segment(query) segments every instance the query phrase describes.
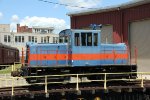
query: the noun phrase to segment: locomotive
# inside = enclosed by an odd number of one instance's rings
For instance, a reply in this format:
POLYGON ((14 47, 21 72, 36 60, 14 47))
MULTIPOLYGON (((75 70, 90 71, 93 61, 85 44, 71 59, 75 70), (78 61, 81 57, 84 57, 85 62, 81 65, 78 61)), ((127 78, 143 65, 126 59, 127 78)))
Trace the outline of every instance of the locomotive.
POLYGON ((14 64, 14 62, 19 62, 19 50, 16 48, 12 47, 2 44, 0 44, 0 65, 5 65, 14 64))
MULTIPOLYGON (((22 67, 22 73, 20 73, 24 76, 34 76, 45 75, 72 74, 93 73, 107 73, 132 72, 136 72, 137 70, 137 65, 133 65, 129 64, 129 55, 127 47, 124 43, 112 44, 102 44, 101 41, 100 30, 85 30, 71 29, 67 29, 62 31, 59 33, 59 43, 52 44, 44 43, 27 43, 26 58, 26 65, 22 67)), ((134 74, 130 75, 123 75, 119 77, 124 78, 131 77, 129 78, 134 78, 137 76, 134 74)), ((95 79, 96 77, 94 76, 92 77, 89 78, 95 79)))

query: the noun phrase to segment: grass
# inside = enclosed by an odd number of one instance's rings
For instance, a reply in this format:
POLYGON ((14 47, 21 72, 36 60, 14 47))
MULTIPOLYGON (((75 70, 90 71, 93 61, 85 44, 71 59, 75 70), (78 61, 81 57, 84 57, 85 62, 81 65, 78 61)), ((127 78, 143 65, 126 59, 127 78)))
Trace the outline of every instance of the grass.
MULTIPOLYGON (((0 70, 0 74, 11 74, 12 69, 12 65, 10 65, 10 66, 0 70)), ((15 69, 17 69, 21 68, 21 64, 15 64, 15 69)))

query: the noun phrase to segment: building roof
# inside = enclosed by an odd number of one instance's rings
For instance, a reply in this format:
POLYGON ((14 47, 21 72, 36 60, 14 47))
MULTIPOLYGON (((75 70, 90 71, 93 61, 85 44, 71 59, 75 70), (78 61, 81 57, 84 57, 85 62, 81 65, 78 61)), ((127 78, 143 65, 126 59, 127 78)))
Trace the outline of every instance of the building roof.
POLYGON ((113 6, 109 6, 102 8, 92 9, 81 11, 73 12, 66 14, 69 16, 76 16, 85 15, 97 13, 107 12, 112 11, 124 9, 134 7, 145 4, 150 3, 150 0, 134 0, 132 1, 118 5, 113 6))
POLYGON ((54 30, 54 27, 50 27, 38 26, 34 26, 31 28, 36 29, 49 29, 54 30))

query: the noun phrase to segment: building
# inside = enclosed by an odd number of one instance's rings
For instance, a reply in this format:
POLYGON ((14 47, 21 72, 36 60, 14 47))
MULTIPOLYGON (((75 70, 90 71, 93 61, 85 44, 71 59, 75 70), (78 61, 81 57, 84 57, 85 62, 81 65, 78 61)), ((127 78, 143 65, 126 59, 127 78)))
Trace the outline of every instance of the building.
POLYGON ((0 24, 0 32, 10 32, 10 25, 8 24, 0 24))
MULTIPOLYGON (((0 38, 1 36, 0 40, 0 44, 1 43, 11 46, 16 47, 18 48, 20 52, 20 56, 21 56, 21 52, 23 47, 25 51, 26 49, 26 44, 27 42, 42 43, 58 43, 59 41, 59 35, 57 34, 52 33, 52 30, 51 33, 46 33, 44 34, 40 32, 36 33, 24 32, 0 32, 0 38)), ((40 28, 43 29, 43 27, 40 28)), ((34 27, 33 29, 35 29, 34 27)))
POLYGON ((150 0, 134 0, 134 1, 123 4, 110 7, 102 8, 94 10, 88 10, 86 11, 69 13, 68 15, 70 16, 71 22, 71 28, 74 29, 81 29, 88 28, 90 24, 103 24, 103 28, 101 30, 101 41, 102 43, 106 43, 107 40, 109 44, 110 43, 116 43, 125 42, 129 47, 130 50, 131 48, 131 58, 133 62, 135 58, 135 46, 137 49, 137 56, 138 58, 137 63, 139 67, 138 70, 141 71, 149 71, 150 69, 150 60, 149 62, 150 56, 150 49, 149 45, 150 41, 150 0))
POLYGON ((29 27, 25 25, 26 26, 20 26, 20 24, 17 24, 17 33, 39 33, 43 34, 48 33, 52 33, 54 29, 53 27, 46 27, 38 26, 34 26, 31 28, 29 28, 29 27))
POLYGON ((24 25, 26 26, 20 26, 20 24, 17 24, 17 33, 22 33, 27 32, 28 33, 32 33, 32 28, 28 28, 28 26, 24 25))
POLYGON ((33 26, 32 31, 34 33, 42 33, 40 34, 52 33, 54 29, 53 27, 43 27, 37 26, 33 26))

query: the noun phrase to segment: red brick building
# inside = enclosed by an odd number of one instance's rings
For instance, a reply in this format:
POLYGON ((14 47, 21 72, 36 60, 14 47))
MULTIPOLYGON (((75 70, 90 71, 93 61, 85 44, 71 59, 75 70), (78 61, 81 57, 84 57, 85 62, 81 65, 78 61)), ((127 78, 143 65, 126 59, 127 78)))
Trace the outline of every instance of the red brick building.
POLYGON ((112 7, 94 10, 89 11, 85 11, 76 13, 69 13, 68 15, 70 16, 71 22, 71 28, 73 29, 77 29, 86 28, 90 26, 90 24, 103 24, 103 28, 101 30, 101 42, 109 41, 107 42, 110 43, 117 43, 124 42, 128 45, 131 50, 131 58, 134 58, 134 50, 135 46, 137 47, 138 51, 138 65, 143 67, 138 68, 141 70, 139 71, 150 71, 150 61, 149 63, 150 57, 150 49, 149 45, 150 41, 150 0, 145 0, 139 1, 137 0, 130 2, 112 7))
POLYGON ((25 32, 32 33, 32 28, 28 28, 28 26, 20 26, 20 24, 17 24, 17 33, 24 33, 25 32))

